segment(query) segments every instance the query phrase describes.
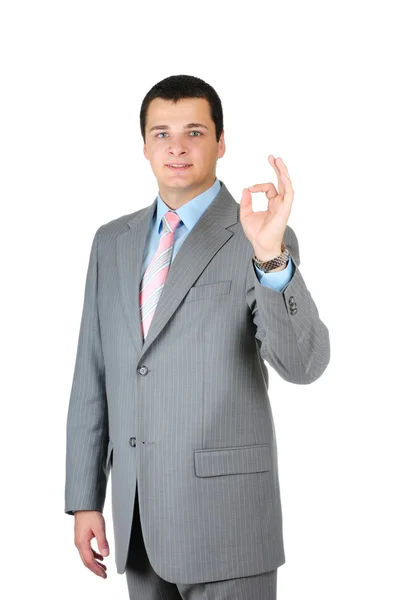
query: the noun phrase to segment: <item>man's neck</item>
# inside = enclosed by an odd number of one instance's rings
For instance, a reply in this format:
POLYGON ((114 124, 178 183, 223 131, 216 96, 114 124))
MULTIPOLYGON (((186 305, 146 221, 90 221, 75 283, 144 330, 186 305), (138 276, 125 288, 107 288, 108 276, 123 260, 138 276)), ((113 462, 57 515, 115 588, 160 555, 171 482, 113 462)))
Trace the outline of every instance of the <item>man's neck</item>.
POLYGON ((176 210, 180 207, 207 190, 215 183, 216 178, 214 175, 213 178, 196 187, 179 188, 166 188, 159 186, 159 192, 162 200, 170 210, 176 210))

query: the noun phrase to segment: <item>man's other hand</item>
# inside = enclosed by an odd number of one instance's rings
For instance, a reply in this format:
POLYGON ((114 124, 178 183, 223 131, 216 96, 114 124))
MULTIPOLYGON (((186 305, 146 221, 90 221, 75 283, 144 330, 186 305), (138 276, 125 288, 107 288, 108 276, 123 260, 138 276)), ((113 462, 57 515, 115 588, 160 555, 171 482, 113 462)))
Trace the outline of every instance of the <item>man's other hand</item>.
POLYGON ((74 512, 75 520, 75 537, 74 542, 80 554, 83 564, 95 574, 107 579, 106 569, 106 565, 99 562, 95 559, 103 560, 104 556, 109 556, 109 546, 106 537, 105 521, 102 513, 94 510, 80 510, 74 512), (98 548, 102 554, 100 554, 92 548, 90 542, 92 538, 96 538, 98 548))

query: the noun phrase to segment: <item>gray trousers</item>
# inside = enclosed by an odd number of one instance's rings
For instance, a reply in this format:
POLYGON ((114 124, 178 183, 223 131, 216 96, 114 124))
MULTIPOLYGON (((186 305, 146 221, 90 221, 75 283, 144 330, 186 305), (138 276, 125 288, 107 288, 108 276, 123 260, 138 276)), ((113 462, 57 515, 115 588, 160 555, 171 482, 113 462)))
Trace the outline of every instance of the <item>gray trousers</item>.
POLYGON ((131 538, 126 568, 126 577, 130 600, 190 600, 277 600, 277 569, 254 576, 237 578, 205 583, 182 584, 169 582, 161 578, 153 569, 148 558, 143 540, 139 512, 138 490, 137 489, 134 511, 131 538))

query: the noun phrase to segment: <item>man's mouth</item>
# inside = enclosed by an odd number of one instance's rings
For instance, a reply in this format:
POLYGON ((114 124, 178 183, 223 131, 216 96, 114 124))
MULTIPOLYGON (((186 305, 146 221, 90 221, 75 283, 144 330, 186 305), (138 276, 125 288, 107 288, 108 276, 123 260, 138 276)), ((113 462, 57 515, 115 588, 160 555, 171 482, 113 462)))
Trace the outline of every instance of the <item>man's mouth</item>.
POLYGON ((174 163, 169 163, 165 165, 170 169, 174 171, 181 170, 179 171, 184 171, 188 169, 192 166, 192 164, 174 163))

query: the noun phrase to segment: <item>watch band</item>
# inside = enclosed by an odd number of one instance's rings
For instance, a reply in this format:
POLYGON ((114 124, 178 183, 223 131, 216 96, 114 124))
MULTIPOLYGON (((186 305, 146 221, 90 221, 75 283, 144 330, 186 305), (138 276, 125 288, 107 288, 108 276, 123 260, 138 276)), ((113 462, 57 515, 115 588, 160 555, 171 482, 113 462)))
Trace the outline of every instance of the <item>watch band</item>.
POLYGON ((257 267, 264 272, 268 272, 280 266, 284 265, 288 262, 290 254, 285 244, 282 241, 282 253, 278 256, 274 258, 269 261, 262 261, 254 255, 253 260, 257 267))

